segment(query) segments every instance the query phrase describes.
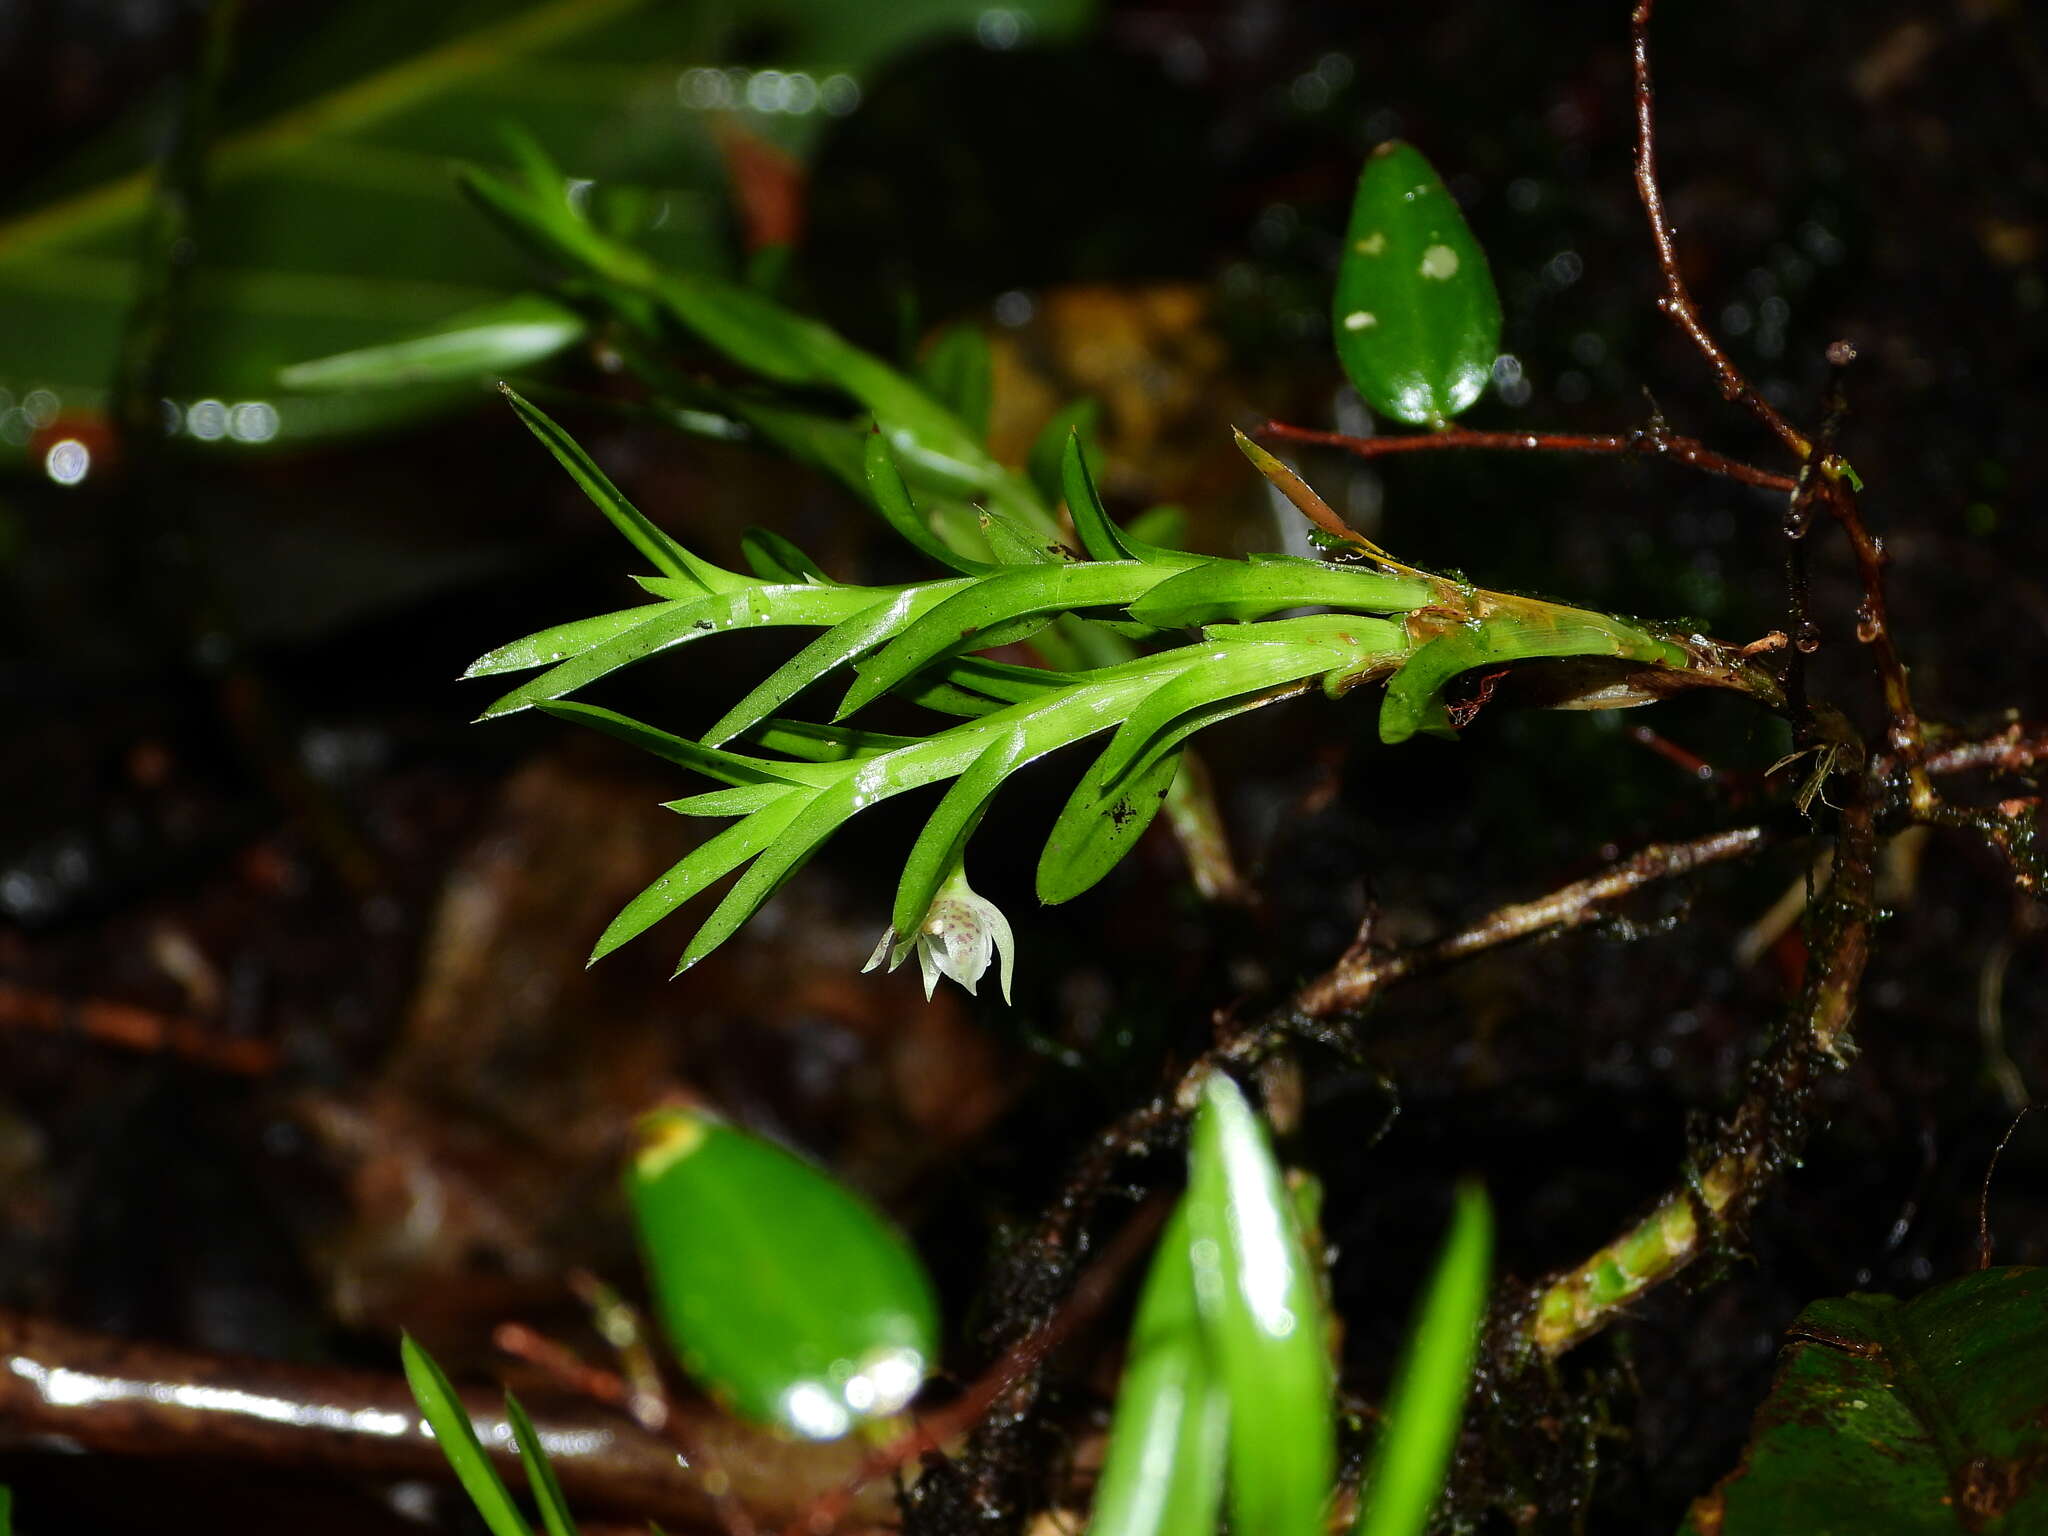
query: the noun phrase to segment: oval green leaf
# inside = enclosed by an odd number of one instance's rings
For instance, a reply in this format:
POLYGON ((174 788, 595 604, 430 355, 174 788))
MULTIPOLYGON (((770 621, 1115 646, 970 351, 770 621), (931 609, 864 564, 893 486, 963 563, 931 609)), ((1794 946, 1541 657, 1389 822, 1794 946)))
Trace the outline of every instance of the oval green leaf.
POLYGON ((1409 144, 1390 140, 1367 160, 1358 185, 1335 290, 1333 321, 1339 359, 1362 396, 1377 411, 1411 425, 1439 428, 1472 404, 1484 389, 1499 351, 1502 312, 1487 261, 1451 195, 1426 158, 1409 144))
POLYGON ((837 1439, 864 1421, 897 1413, 914 1397, 937 1353, 937 1311, 928 1279, 904 1240, 872 1209, 827 1174, 784 1149, 696 1110, 663 1110, 644 1118, 626 1182, 658 1312, 684 1368, 735 1413, 808 1439, 837 1439))

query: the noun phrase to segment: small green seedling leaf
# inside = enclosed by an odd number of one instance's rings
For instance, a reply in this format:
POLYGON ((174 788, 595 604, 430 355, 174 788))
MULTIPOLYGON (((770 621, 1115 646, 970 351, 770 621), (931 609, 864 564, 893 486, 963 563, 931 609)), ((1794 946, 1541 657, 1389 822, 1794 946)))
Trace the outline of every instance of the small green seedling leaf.
POLYGON ((529 1484, 548 1536, 579 1536, 554 1470, 546 1456, 538 1433, 518 1400, 508 1392, 506 1396, 506 1412, 529 1484))
POLYGON ((680 1360, 693 1377, 740 1416, 810 1439, 836 1439, 862 1422, 898 1413, 916 1393, 936 1356, 937 1314, 930 1283, 909 1247, 873 1210, 819 1168, 702 1110, 662 1110, 646 1117, 625 1179, 657 1309, 680 1360))
POLYGON ((394 341, 288 366, 277 375, 281 388, 305 391, 365 390, 472 381, 493 381, 507 373, 545 361, 581 341, 589 331, 585 318, 558 302, 529 293, 463 312, 430 327, 394 341))
POLYGON ((446 1460, 493 1536, 533 1536, 481 1445, 467 1411, 440 1367, 408 1336, 401 1338, 403 1367, 412 1393, 446 1460))
POLYGON ((1317 1286, 1292 1205, 1263 1127, 1234 1082, 1219 1071, 1205 1081, 1191 1139, 1188 1209, 1198 1308, 1218 1373, 1231 1405, 1229 1492, 1232 1529, 1248 1536, 1320 1536, 1335 1469, 1334 1384, 1317 1286))
POLYGON ((1191 1234, 1184 1200, 1165 1228, 1139 1303, 1115 1407, 1108 1448, 1089 1526, 1090 1536, 1214 1536, 1222 1494, 1229 1426, 1229 1400, 1210 1361, 1195 1298, 1191 1234))
POLYGON ((1491 1213, 1482 1187, 1467 1182, 1458 1188, 1452 1228, 1410 1334, 1406 1358, 1387 1407, 1386 1420, 1363 1491, 1357 1536, 1423 1536, 1440 1494, 1470 1388, 1474 1355, 1488 1291, 1491 1247, 1491 1213))
POLYGON ((1500 346, 1501 310, 1487 261, 1451 195, 1425 157, 1409 144, 1394 141, 1381 145, 1367 161, 1358 184, 1335 291, 1333 318, 1338 356, 1354 385, 1375 410, 1411 425, 1439 428, 1476 401, 1489 379, 1500 346))

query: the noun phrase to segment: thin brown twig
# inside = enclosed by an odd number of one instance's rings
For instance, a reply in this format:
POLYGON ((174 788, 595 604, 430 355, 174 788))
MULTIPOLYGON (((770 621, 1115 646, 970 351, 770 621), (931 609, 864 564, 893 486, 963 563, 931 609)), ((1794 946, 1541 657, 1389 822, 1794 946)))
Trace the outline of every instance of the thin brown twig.
POLYGON ((161 1012, 107 999, 69 998, 0 981, 0 1031, 10 1028, 79 1036, 123 1049, 174 1055, 217 1070, 248 1076, 264 1076, 276 1069, 277 1049, 270 1041, 228 1036, 198 1018, 161 1012))
POLYGON ((1657 176, 1654 101, 1649 59, 1648 31, 1655 0, 1637 0, 1631 18, 1631 48, 1634 72, 1634 105, 1637 131, 1634 164, 1635 181, 1650 225, 1665 289, 1657 305, 1693 343, 1713 370, 1725 400, 1744 406, 1796 456, 1803 459, 1811 454, 1811 444, 1752 386, 1705 327, 1682 276, 1673 230, 1667 216, 1657 176))
POLYGON ((1659 425, 1626 434, 1584 434, 1478 431, 1456 428, 1416 435, 1362 437, 1301 427, 1269 419, 1254 435, 1264 438, 1336 448, 1368 460, 1395 454, 1466 449, 1486 451, 1551 452, 1649 458, 1668 458, 1699 470, 1765 489, 1789 493, 1795 483, 1792 478, 1724 456, 1692 438, 1673 434, 1659 425))
POLYGON ((1533 900, 1503 906, 1471 926, 1434 943, 1414 949, 1388 953, 1363 942, 1354 945, 1334 967, 1295 994, 1294 1012, 1317 1019, 1358 1010, 1384 986, 1470 958, 1479 952, 1544 933, 1562 932, 1597 918, 1606 904, 1655 882, 1685 875, 1711 864, 1747 857, 1767 847, 1773 836, 1763 825, 1750 825, 1683 842, 1652 845, 1592 877, 1574 882, 1533 900))

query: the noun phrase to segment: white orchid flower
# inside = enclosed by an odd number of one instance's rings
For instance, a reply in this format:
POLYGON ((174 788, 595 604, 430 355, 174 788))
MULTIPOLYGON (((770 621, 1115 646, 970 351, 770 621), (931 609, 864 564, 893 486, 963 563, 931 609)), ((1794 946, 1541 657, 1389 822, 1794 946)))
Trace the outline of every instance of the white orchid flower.
POLYGON ((862 971, 872 971, 885 963, 891 972, 916 952, 928 1000, 932 997, 939 976, 947 976, 973 995, 994 954, 999 962, 999 977, 1005 1003, 1010 1001, 1015 946, 1011 926, 999 908, 975 892, 967 882, 963 868, 957 868, 940 890, 914 934, 900 940, 893 927, 886 931, 862 971))

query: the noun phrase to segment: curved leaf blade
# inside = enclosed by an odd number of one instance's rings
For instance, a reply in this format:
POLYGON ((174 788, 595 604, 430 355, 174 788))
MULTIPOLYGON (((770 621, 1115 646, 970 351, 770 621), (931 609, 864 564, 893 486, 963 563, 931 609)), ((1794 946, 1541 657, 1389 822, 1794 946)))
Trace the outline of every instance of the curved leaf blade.
POLYGON ((1130 614, 1141 622, 1163 628, 1227 620, 1252 620, 1292 607, 1323 606, 1367 613, 1409 612, 1429 605, 1433 596, 1428 583, 1347 565, 1291 558, 1276 558, 1242 562, 1210 559, 1169 576, 1129 605, 1130 614))
POLYGON ((641 934, 719 879, 753 859, 775 843, 816 796, 808 789, 796 788, 700 844, 629 902, 605 929, 594 946, 588 963, 593 963, 641 934))
POLYGON ((579 313, 541 294, 522 294, 460 313, 392 341, 294 364, 281 370, 276 380, 282 388, 306 391, 356 390, 493 381, 503 374, 543 362, 584 340, 589 325, 579 313))
POLYGON ((1064 806, 1041 853, 1036 875, 1036 894, 1047 905, 1066 902, 1092 888, 1130 851, 1166 802, 1181 764, 1182 753, 1169 749, 1154 757, 1147 766, 1113 786, 1101 755, 1092 763, 1064 806))
POLYGON ((919 928, 946 878, 959 863, 965 847, 997 789, 1024 762, 1025 732, 1016 730, 1000 734, 953 783, 923 827, 904 865, 892 911, 892 927, 899 936, 912 934, 919 928))
POLYGON ((498 675, 557 663, 584 652, 646 622, 669 604, 665 602, 645 605, 573 621, 528 635, 498 648, 477 659, 462 674, 464 680, 498 675))
POLYGON ((466 1408, 439 1365, 407 1335, 401 1337, 402 1362, 409 1387, 446 1460, 493 1536, 533 1536, 480 1443, 466 1408))

